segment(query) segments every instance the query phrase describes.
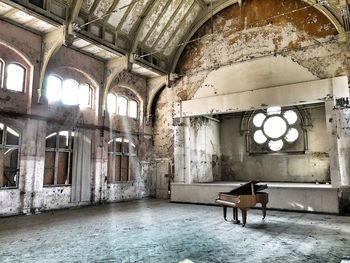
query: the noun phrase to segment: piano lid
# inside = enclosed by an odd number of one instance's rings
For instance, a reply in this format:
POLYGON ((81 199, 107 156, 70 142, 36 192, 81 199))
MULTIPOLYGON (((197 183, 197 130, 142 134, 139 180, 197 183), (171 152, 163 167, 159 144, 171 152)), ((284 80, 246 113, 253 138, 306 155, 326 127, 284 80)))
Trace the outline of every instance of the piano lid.
POLYGON ((256 193, 263 190, 267 188, 267 184, 257 185, 260 182, 258 181, 250 181, 250 182, 243 184, 240 186, 234 189, 229 192, 225 192, 225 194, 236 195, 251 195, 253 194, 252 190, 254 190, 254 193, 256 193))

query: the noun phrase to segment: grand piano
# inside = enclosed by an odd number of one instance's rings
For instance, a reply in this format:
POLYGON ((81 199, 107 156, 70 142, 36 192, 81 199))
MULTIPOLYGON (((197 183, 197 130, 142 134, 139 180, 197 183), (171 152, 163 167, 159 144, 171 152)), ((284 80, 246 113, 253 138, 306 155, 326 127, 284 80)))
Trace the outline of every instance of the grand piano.
POLYGON ((243 227, 245 226, 246 222, 247 215, 247 211, 258 203, 260 203, 262 207, 263 219, 265 218, 266 214, 266 206, 268 202, 268 193, 259 191, 263 190, 267 188, 267 184, 258 184, 258 181, 251 181, 234 189, 229 192, 219 192, 219 198, 215 201, 223 207, 223 212, 224 218, 227 222, 227 207, 233 207, 233 223, 238 224, 241 222, 238 219, 238 208, 241 210, 243 227))

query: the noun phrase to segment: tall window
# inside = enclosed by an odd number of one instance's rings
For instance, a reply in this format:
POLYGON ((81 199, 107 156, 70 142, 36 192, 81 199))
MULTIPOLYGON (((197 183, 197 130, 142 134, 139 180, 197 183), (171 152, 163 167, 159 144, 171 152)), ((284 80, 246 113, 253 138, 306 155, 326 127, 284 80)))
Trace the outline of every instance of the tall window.
POLYGON ((25 68, 22 66, 16 63, 8 63, 10 64, 5 63, 1 58, 0 60, 0 82, 2 87, 8 90, 19 91, 17 92, 22 92, 24 91, 25 81, 25 68))
POLYGON ((92 90, 90 86, 86 83, 80 84, 73 79, 68 79, 64 80, 56 75, 49 75, 47 81, 46 95, 49 103, 61 101, 63 104, 70 105, 79 105, 83 107, 92 107, 92 90))
POLYGON ((25 71, 25 69, 21 66, 18 64, 10 64, 7 66, 6 73, 6 87, 7 89, 17 91, 22 92, 24 87, 25 71))
POLYGON ((19 133, 15 130, 7 126, 0 122, 0 156, 1 154, 0 161, 0 188, 7 187, 18 187, 19 167, 19 163, 20 137, 19 133))
POLYGON ((53 133, 47 136, 46 139, 45 167, 44 178, 44 185, 48 186, 51 185, 70 185, 72 181, 72 161, 74 137, 74 133, 70 131, 61 131, 59 132, 53 133))
POLYGON ((250 127, 250 135, 253 142, 252 149, 258 149, 273 152, 296 150, 297 147, 295 147, 303 136, 301 136, 303 132, 301 128, 301 119, 296 109, 283 109, 280 107, 271 107, 266 110, 254 114, 252 120, 250 127))
POLYGON ((122 96, 118 96, 117 101, 117 105, 118 109, 117 113, 120 115, 125 116, 127 116, 127 106, 128 102, 126 98, 122 96))
POLYGON ((136 100, 126 98, 125 96, 117 95, 117 96, 113 94, 109 93, 107 97, 107 109, 109 113, 115 113, 122 116, 127 116, 133 118, 138 118, 138 104, 136 100))
POLYGON ((137 154, 136 146, 128 140, 124 138, 116 138, 109 141, 108 146, 108 162, 107 183, 114 183, 120 181, 130 181, 135 179, 136 170, 137 154))

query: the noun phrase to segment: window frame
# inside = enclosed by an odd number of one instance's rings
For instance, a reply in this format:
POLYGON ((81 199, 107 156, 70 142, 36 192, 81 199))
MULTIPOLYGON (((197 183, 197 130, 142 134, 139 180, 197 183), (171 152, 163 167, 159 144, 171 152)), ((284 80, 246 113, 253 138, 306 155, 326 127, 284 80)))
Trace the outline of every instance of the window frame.
POLYGON ((131 178, 131 170, 130 159, 134 157, 137 161, 137 148, 133 141, 127 138, 120 136, 119 136, 112 139, 108 142, 107 149, 108 160, 107 163, 107 184, 113 184, 120 183, 131 182, 135 181, 135 178, 131 178), (120 180, 117 180, 117 174, 115 169, 116 165, 116 157, 118 156, 122 157, 120 158, 127 157, 128 159, 128 169, 127 180, 122 180, 123 176, 122 175, 122 171, 123 169, 121 164, 120 166, 120 180), (122 140, 120 141, 121 145, 121 150, 119 153, 116 148, 116 144, 117 140, 122 140), (109 144, 113 142, 113 148, 111 152, 109 149, 109 144), (126 142, 128 144, 128 148, 127 152, 124 148, 126 142), (111 176, 109 176, 109 167, 112 167, 111 176), (109 163, 110 159, 110 155, 112 158, 112 164, 109 163), (131 152, 132 146, 135 150, 135 152, 131 152))
MULTIPOLYGON (((16 189, 19 187, 20 167, 21 147, 21 141, 22 137, 21 132, 14 128, 5 124, 6 123, 0 123, 1 124, 5 127, 3 127, 3 132, 2 137, 0 143, 0 150, 9 149, 17 149, 18 151, 17 162, 16 175, 15 177, 16 181, 16 185, 14 186, 5 186, 7 187, 0 186, 0 190, 12 189, 16 189), (9 128, 18 133, 19 136, 18 141, 18 145, 8 144, 7 143, 7 132, 8 128, 9 128)), ((0 175, 0 176, 4 176, 5 175, 0 175)), ((5 168, 4 171, 5 173, 5 168)))
POLYGON ((72 175, 73 165, 72 160, 73 162, 73 152, 74 142, 73 140, 74 136, 74 132, 70 130, 60 130, 62 131, 53 132, 46 136, 45 141, 45 157, 44 170, 43 187, 60 187, 71 186, 72 175), (60 184, 57 182, 58 180, 59 157, 60 153, 68 153, 67 170, 66 178, 67 184, 60 184), (45 180, 46 158, 46 153, 49 152, 54 152, 54 167, 53 180, 53 184, 45 184, 45 180), (68 132, 68 148, 60 148, 59 142, 60 133, 62 133, 63 132, 68 132), (56 137, 55 141, 56 147, 47 147, 46 144, 47 140, 52 133, 56 137))
POLYGON ((3 66, 4 72, 3 86, 7 91, 19 93, 25 93, 26 88, 27 70, 25 66, 15 61, 14 62, 4 63, 4 68, 3 66), (10 89, 8 88, 7 83, 8 75, 7 70, 10 65, 16 65, 23 69, 23 74, 22 89, 21 91, 10 89))
POLYGON ((125 117, 129 117, 128 110, 129 100, 126 96, 122 95, 117 95, 117 104, 116 102, 117 108, 117 115, 125 117), (125 115, 120 114, 119 101, 121 99, 125 99, 126 103, 125 111, 125 115))
POLYGON ((62 98, 62 91, 63 81, 64 81, 62 77, 56 74, 50 74, 47 79, 46 88, 45 90, 46 94, 45 93, 46 99, 47 99, 49 103, 56 103, 61 102, 62 98), (48 95, 49 78, 50 76, 58 78, 60 81, 60 98, 59 100, 51 101, 49 100, 48 95))
POLYGON ((138 112, 139 106, 138 102, 134 99, 130 99, 128 102, 128 117, 135 119, 138 119, 139 115, 139 110, 138 112), (131 106, 130 102, 135 102, 136 106, 136 117, 131 116, 130 113, 130 104, 131 106))
POLYGON ((107 112, 110 114, 114 114, 123 117, 127 117, 133 119, 138 120, 140 115, 139 112, 139 103, 136 99, 132 98, 127 97, 129 96, 119 94, 117 93, 109 92, 107 96, 107 102, 106 100, 107 108, 107 112), (126 115, 121 115, 119 111, 119 104, 118 102, 119 98, 123 98, 126 99, 126 115), (108 100, 108 96, 114 96, 115 102, 115 111, 113 111, 113 112, 108 109, 109 105, 108 100), (136 117, 130 116, 130 102, 132 101, 136 103, 136 117))
POLYGON ((247 151, 250 155, 267 154, 304 154, 307 149, 307 135, 306 131, 304 127, 303 117, 301 113, 297 107, 285 107, 281 106, 281 113, 269 115, 267 112, 267 109, 257 110, 252 112, 249 118, 248 123, 248 132, 246 137, 247 145, 247 151), (286 132, 281 136, 274 139, 264 134, 264 125, 267 120, 274 116, 278 116, 284 120, 287 124, 286 128, 286 132), (297 120, 294 124, 289 124, 283 114, 288 111, 291 110, 297 115, 297 120), (298 137, 294 142, 289 142, 284 138, 288 135, 288 130, 293 129, 291 128, 295 128, 298 132, 298 137), (272 150, 268 145, 270 140, 276 140, 274 141, 282 140, 283 144, 282 148, 276 151, 272 150), (259 130, 261 130, 267 139, 264 143, 259 143, 254 140, 254 134, 259 130), (255 126, 253 122, 255 116, 261 113, 263 113, 266 117, 262 122, 260 127, 255 126))
POLYGON ((47 78, 46 86, 45 91, 45 96, 49 103, 50 104, 54 104, 59 103, 66 106, 78 106, 79 108, 92 109, 93 107, 93 93, 94 91, 92 86, 88 83, 84 81, 85 82, 80 82, 75 79, 71 77, 67 78, 63 78, 63 77, 55 73, 50 73, 47 78), (68 104, 63 102, 63 88, 65 81, 72 81, 76 83, 77 84, 77 88, 78 94, 76 100, 77 98, 77 103, 75 104, 68 104), (49 101, 48 96, 48 88, 49 84, 48 80, 50 76, 58 77, 61 81, 60 89, 61 93, 60 99, 56 101, 49 101), (89 87, 89 103, 88 105, 84 105, 80 104, 80 98, 79 100, 80 91, 80 87, 82 86, 85 85, 89 87))

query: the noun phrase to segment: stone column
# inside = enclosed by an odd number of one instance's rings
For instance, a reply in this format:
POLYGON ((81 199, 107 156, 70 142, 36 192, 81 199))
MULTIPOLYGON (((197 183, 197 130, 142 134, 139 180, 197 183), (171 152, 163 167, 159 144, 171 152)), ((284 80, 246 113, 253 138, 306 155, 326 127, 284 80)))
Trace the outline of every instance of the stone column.
POLYGON ((190 118, 182 118, 179 124, 175 127, 174 136, 174 153, 175 173, 174 182, 186 183, 188 184, 192 182, 190 171, 190 160, 191 162, 190 155, 190 118))
POLYGON ((350 185, 350 124, 350 113, 349 109, 340 109, 334 108, 334 104, 333 100, 325 102, 326 112, 326 119, 328 134, 329 149, 330 163, 330 171, 332 186, 335 187, 350 185))
POLYGON ((101 138, 100 130, 96 130, 93 142, 93 155, 92 153, 93 171, 92 173, 93 177, 93 198, 92 203, 96 204, 102 202, 103 200, 103 189, 105 178, 105 173, 106 169, 105 168, 106 164, 104 154, 104 148, 103 150, 104 142, 104 138, 101 138))
POLYGON ((45 154, 46 122, 38 120, 27 119, 25 122, 26 124, 22 134, 20 169, 20 182, 22 213, 38 212, 42 206, 44 201, 43 190, 44 167, 45 163, 45 154))

